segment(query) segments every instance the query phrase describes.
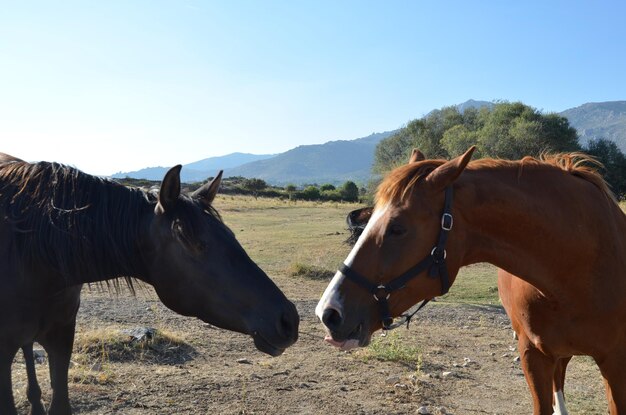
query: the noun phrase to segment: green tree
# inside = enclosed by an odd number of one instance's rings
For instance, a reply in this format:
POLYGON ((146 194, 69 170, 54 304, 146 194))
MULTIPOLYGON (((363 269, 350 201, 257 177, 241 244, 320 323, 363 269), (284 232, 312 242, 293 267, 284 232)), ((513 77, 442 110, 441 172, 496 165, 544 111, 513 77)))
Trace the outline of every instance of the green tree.
MULTIPOLYGON (((469 130, 465 125, 461 124, 452 127, 444 132, 441 142, 442 147, 444 148, 450 157, 455 157, 465 152, 468 148, 477 143, 478 139, 478 132, 469 130)), ((474 157, 480 157, 479 151, 474 157)))
POLYGON ((448 152, 441 142, 445 131, 464 122, 464 117, 456 107, 447 107, 433 111, 424 118, 411 121, 396 134, 380 142, 376 148, 375 154, 374 171, 378 173, 383 173, 407 162, 413 148, 418 148, 423 152, 433 158, 449 158, 448 152))
POLYGON ((321 191, 332 191, 336 189, 336 187, 334 185, 330 184, 323 184, 320 188, 321 191))
POLYGON ((544 152, 559 152, 580 150, 576 130, 569 126, 567 119, 556 114, 550 114, 544 115, 537 110, 520 102, 511 103, 504 102, 495 105, 485 121, 484 126, 478 131, 477 144, 482 156, 510 159, 519 159, 527 155, 537 156, 544 152))
POLYGON ((588 154, 593 156, 604 165, 604 175, 605 179, 609 184, 615 194, 619 199, 623 199, 626 194, 626 156, 619 148, 616 143, 607 139, 597 139, 589 142, 585 150, 588 154))
POLYGON ((340 191, 342 199, 348 201, 357 201, 359 197, 359 190, 356 184, 352 181, 348 181, 341 187, 340 191))
POLYGON ((336 190, 322 190, 320 196, 323 200, 336 201, 340 201, 342 198, 341 192, 335 189, 336 190))
POLYGON ((491 108, 467 109, 462 114, 454 107, 448 107, 432 112, 422 119, 411 121, 396 134, 380 142, 376 149, 375 155, 374 172, 383 173, 406 162, 413 148, 418 148, 430 158, 449 158, 459 155, 472 145, 477 145, 476 157, 486 157, 518 159, 528 155, 537 156, 544 152, 559 152, 580 150, 576 130, 570 126, 567 119, 557 114, 543 114, 537 110, 520 102, 510 103, 501 101, 491 108))
POLYGON ((295 185, 293 184, 289 184, 285 186, 285 192, 288 194, 289 198, 289 199, 293 199, 293 197, 297 189, 295 185))
POLYGON ((391 169, 400 165, 402 157, 406 159, 408 158, 407 149, 412 148, 412 143, 411 136, 407 128, 402 128, 399 132, 388 138, 381 141, 375 148, 375 157, 373 169, 375 173, 383 174, 391 169))
POLYGON ((241 183, 243 188, 250 191, 257 199, 259 192, 267 188, 267 184, 264 180, 256 178, 246 179, 241 183))
POLYGON ((307 200, 316 200, 320 199, 320 191, 318 187, 311 185, 308 186, 303 189, 302 193, 302 197, 307 200))

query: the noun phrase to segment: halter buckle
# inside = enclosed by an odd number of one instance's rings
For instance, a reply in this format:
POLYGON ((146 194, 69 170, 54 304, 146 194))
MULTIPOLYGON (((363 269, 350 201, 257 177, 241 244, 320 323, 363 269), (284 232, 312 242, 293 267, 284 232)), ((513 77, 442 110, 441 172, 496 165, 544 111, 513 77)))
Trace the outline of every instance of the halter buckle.
POLYGON ((385 300, 388 300, 390 296, 390 293, 386 291, 386 287, 382 284, 378 286, 375 288, 379 291, 372 294, 374 298, 378 303, 382 299, 377 296, 378 292, 383 291, 386 293, 385 300))
POLYGON ((453 225, 453 216, 449 213, 445 213, 442 215, 441 222, 441 229, 445 231, 449 231, 452 229, 453 225))
POLYGON ((446 259, 447 255, 447 253, 445 249, 443 249, 443 253, 442 255, 438 255, 438 247, 436 246, 432 249, 431 253, 431 257, 432 257, 434 262, 438 264, 446 259))

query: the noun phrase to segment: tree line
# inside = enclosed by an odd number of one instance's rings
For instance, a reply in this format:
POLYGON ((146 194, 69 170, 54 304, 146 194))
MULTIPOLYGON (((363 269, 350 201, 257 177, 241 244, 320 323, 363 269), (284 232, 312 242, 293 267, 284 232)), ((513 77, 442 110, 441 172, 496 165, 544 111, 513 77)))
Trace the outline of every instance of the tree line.
POLYGON ((294 184, 289 184, 283 187, 270 185, 261 179, 255 178, 231 177, 224 180, 220 191, 225 194, 242 194, 246 195, 270 197, 288 198, 290 200, 329 201, 338 201, 355 202, 359 200, 360 195, 364 190, 359 188, 354 181, 348 181, 337 187, 332 184, 308 184, 301 186, 297 186, 294 184))
MULTIPOLYGON (((347 181, 340 186, 336 186, 332 184, 309 184, 302 186, 297 186, 293 184, 289 184, 283 187, 270 185, 262 179, 254 178, 235 177, 223 178, 220 189, 220 193, 227 194, 250 195, 254 197, 269 197, 293 200, 322 201, 335 201, 356 202, 365 194, 366 189, 358 187, 356 183, 352 181, 347 181)), ((128 177, 115 180, 122 184, 128 186, 148 188, 157 188, 160 182, 144 179, 136 179, 128 177)), ((202 182, 185 184, 185 191, 192 192, 207 181, 202 182)))
POLYGON ((590 141, 585 147, 580 144, 576 130, 570 126, 567 118, 553 113, 544 114, 534 108, 519 102, 498 102, 493 107, 469 108, 462 112, 455 107, 447 107, 434 111, 422 118, 411 121, 395 135, 383 140, 377 145, 375 153, 374 173, 382 174, 406 162, 413 148, 418 148, 430 158, 442 158, 449 159, 461 154, 471 146, 476 145, 475 157, 485 157, 509 159, 519 159, 528 155, 537 157, 544 153, 582 151, 594 157, 604 165, 603 175, 619 199, 626 197, 626 157, 614 142, 602 138, 590 141))

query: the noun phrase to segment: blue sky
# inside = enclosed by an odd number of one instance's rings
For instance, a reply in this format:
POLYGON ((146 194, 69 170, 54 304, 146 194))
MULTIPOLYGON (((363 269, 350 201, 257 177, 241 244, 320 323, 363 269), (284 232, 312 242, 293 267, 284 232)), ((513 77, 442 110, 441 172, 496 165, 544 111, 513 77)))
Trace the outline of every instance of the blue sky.
POLYGON ((620 1, 379 1, 105 1, 14 1, 0 4, 0 150, 28 160, 54 160, 74 165, 89 173, 104 175, 151 166, 170 166, 237 151, 261 154, 281 152, 299 145, 354 138, 397 128, 433 109, 473 99, 521 101, 545 111, 560 111, 589 102, 626 100, 626 2, 620 1))

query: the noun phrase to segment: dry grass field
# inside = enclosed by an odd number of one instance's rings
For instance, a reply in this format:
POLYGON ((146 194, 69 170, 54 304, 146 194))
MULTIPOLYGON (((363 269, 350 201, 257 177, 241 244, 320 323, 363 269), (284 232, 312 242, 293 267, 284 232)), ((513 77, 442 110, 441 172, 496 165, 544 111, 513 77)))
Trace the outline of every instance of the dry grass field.
MULTIPOLYGON (((345 214, 359 206, 354 204, 297 202, 234 196, 219 196, 215 205, 253 259, 266 271, 297 306, 301 317, 300 340, 277 359, 257 352, 249 337, 218 329, 194 319, 178 316, 161 305, 149 286, 140 288, 135 298, 125 291, 117 295, 86 288, 83 293, 70 376, 70 399, 77 414, 417 414, 419 408, 433 414, 531 414, 530 398, 517 357, 516 344, 507 318, 499 304, 494 266, 480 264, 464 268, 450 293, 424 309, 411 324, 410 330, 399 329, 385 337, 376 335, 371 347, 347 353, 338 351, 323 342, 323 331, 314 314, 314 308, 327 283, 327 278, 347 255, 345 214), (151 341, 139 344, 131 343, 121 330, 139 326, 155 327, 158 333, 151 341)), ((571 414, 606 414, 606 404, 600 374, 590 359, 578 357, 571 362, 566 383, 566 398, 571 414)), ((13 367, 14 392, 21 413, 29 413, 25 392, 25 367, 19 355, 13 367)), ((36 366, 46 402, 51 396, 45 360, 36 366)))

